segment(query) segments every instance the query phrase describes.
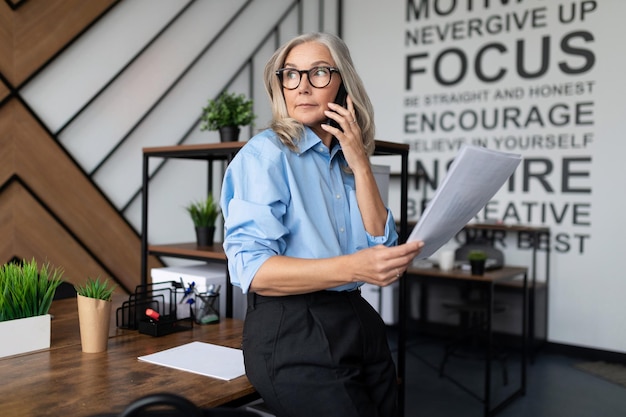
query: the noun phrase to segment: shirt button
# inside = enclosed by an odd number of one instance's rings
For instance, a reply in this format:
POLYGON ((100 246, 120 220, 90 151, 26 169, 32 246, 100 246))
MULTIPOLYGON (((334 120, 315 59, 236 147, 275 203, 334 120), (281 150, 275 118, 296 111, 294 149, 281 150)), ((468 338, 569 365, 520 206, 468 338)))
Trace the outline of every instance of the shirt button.
POLYGON ((345 230, 342 226, 339 230, 342 234, 345 230))
POLYGON ((336 197, 338 199, 342 198, 341 197, 341 195, 337 194, 336 197))

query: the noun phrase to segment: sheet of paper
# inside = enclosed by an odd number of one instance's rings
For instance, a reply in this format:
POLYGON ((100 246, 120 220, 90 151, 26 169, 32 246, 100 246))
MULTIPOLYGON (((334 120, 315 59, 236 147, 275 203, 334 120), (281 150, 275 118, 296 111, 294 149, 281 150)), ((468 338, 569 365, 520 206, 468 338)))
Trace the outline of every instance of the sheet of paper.
POLYGON ((432 255, 455 235, 486 205, 512 174, 521 161, 521 155, 501 152, 475 146, 463 145, 450 167, 449 171, 425 209, 409 237, 408 241, 419 240, 425 241, 425 245, 417 259, 423 259, 432 255))
POLYGON ((176 369, 225 380, 230 380, 236 378, 245 374, 243 355, 241 350, 221 346, 202 342, 192 342, 187 344, 152 354, 138 357, 139 360, 176 369))

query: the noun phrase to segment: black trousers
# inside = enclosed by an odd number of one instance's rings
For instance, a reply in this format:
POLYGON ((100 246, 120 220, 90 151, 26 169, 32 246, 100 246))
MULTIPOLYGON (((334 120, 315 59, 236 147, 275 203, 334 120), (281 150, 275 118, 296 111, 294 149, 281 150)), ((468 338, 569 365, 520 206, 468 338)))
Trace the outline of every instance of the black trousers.
POLYGON ((249 293, 243 338, 243 349, 247 377, 277 417, 394 417, 397 412, 397 383, 395 366, 388 345, 384 323, 377 312, 361 296, 359 291, 347 292, 322 291, 303 295, 277 297, 267 297, 249 293))

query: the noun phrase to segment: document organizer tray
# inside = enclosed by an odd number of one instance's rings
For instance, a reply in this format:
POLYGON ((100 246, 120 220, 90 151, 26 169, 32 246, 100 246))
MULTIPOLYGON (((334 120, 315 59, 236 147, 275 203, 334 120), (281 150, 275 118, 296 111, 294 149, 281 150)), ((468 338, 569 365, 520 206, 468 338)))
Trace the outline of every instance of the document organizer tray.
POLYGON ((178 331, 189 330, 193 327, 193 320, 187 319, 178 319, 177 314, 176 291, 178 288, 182 288, 182 284, 171 281, 137 286, 134 293, 130 295, 128 300, 123 302, 122 306, 116 310, 116 326, 119 328, 138 330, 142 333, 154 336, 160 336, 178 331), (151 319, 146 316, 146 309, 151 309, 157 312, 160 316, 158 320, 151 319), (191 325, 185 325, 187 323, 191 325))
POLYGON ((193 320, 188 318, 184 319, 173 319, 167 316, 161 316, 158 321, 147 319, 140 319, 138 329, 139 333, 155 336, 162 336, 176 332, 187 330, 191 330, 193 326, 193 320))

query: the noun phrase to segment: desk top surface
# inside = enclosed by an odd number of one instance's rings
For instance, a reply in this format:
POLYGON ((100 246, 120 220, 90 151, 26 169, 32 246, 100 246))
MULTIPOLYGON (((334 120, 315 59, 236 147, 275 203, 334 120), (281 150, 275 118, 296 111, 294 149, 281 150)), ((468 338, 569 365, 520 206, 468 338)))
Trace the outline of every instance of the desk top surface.
POLYGON ((88 416, 98 414, 120 412, 135 399, 145 395, 160 392, 176 393, 187 398, 200 407, 210 408, 225 404, 255 392, 245 375, 229 381, 224 381, 139 361, 136 357, 153 353, 194 341, 201 341, 240 349, 243 326, 242 320, 222 319, 220 323, 209 325, 194 325, 193 329, 159 337, 144 335, 135 330, 116 329, 113 315, 107 353, 83 353, 81 349, 76 299, 54 301, 50 311, 53 316, 51 324, 51 348, 46 350, 0 359, 0 373, 3 381, 0 385, 0 400, 3 416, 45 416, 49 415, 88 416))
POLYGON ((492 282, 511 280, 517 277, 525 275, 529 269, 525 267, 509 266, 504 266, 504 267, 490 271, 486 271, 484 275, 472 275, 471 272, 457 268, 450 271, 444 271, 436 267, 409 267, 407 270, 407 276, 420 277, 428 277, 446 279, 471 281, 492 282))

